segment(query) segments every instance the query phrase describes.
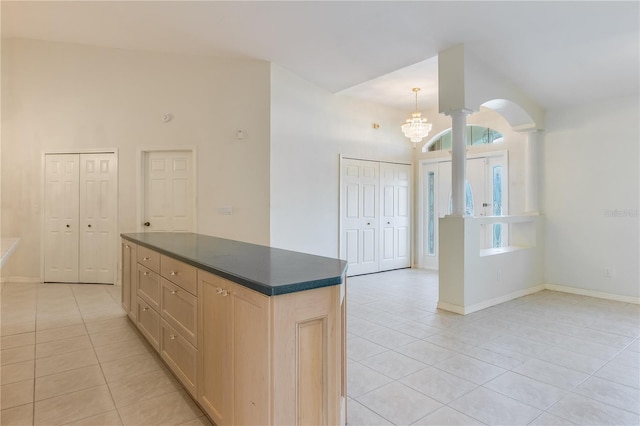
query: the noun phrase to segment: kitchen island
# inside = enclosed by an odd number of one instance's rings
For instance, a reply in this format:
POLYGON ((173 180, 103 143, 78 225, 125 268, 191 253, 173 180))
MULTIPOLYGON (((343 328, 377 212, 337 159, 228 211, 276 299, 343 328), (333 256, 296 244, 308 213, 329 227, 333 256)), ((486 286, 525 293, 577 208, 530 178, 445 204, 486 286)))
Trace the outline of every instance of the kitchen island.
POLYGON ((122 306, 141 331, 189 393, 216 425, 344 425, 346 414, 346 262, 339 260, 191 233, 122 233, 122 306))

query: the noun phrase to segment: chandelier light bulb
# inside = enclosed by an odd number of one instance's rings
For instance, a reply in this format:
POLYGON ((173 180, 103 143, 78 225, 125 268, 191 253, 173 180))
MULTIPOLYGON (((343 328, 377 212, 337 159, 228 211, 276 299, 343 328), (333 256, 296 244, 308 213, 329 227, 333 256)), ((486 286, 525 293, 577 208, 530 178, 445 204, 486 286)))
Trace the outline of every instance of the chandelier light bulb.
POLYGON ((418 112, 417 95, 421 88, 413 88, 412 90, 415 94, 415 110, 410 119, 409 117, 401 127, 401 129, 404 134, 413 144, 413 148, 416 149, 416 144, 422 141, 422 139, 428 135, 432 128, 432 123, 427 123, 427 119, 422 117, 420 112, 418 112))

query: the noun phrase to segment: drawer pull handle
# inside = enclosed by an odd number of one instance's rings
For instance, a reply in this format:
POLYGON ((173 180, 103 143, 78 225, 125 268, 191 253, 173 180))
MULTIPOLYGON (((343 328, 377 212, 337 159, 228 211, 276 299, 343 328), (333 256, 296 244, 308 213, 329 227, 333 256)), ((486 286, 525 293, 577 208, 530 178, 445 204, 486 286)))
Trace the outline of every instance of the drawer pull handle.
POLYGON ((147 307, 143 307, 142 310, 144 312, 145 312, 149 309, 147 307))
POLYGON ((217 290, 216 290, 218 294, 220 294, 224 291, 223 290, 222 288, 217 288, 217 290))
POLYGON ((171 340, 173 340, 177 337, 176 336, 172 334, 169 336, 171 340))
POLYGON ((177 275, 177 272, 173 271, 172 272, 171 270, 170 275, 173 276, 177 275))
POLYGON ((145 257, 144 256, 143 261, 147 261, 151 259, 149 257, 145 257))
POLYGON ((178 290, 172 290, 171 293, 173 295, 177 294, 178 290))
POLYGON ((143 275, 146 276, 149 274, 149 273, 145 271, 144 273, 143 271, 143 275))
POLYGON ((125 245, 125 248, 129 249, 131 247, 129 245, 125 245))
POLYGON ((224 297, 228 295, 229 294, 228 290, 224 289, 226 290, 223 290, 222 295, 224 297))

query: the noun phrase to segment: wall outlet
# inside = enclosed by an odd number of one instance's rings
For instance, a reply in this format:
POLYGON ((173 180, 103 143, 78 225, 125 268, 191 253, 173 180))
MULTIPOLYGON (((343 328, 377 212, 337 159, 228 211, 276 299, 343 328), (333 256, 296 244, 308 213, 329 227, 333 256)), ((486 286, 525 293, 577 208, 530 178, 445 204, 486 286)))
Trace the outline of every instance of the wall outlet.
POLYGON ((232 215, 232 207, 219 207, 218 210, 218 214, 223 215, 232 215))

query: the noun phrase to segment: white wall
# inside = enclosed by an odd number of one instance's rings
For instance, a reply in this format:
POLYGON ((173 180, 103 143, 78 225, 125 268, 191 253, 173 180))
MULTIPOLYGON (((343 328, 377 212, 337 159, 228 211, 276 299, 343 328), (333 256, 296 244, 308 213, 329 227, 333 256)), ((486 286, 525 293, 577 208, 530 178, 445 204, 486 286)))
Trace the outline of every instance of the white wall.
POLYGON ((264 244, 269 244, 269 136, 270 64, 262 61, 235 60, 141 52, 18 39, 2 41, 2 212, 2 237, 21 237, 21 244, 2 270, 2 276, 39 277, 42 212, 42 154, 48 151, 118 148, 119 152, 119 233, 136 231, 136 210, 137 154, 140 148, 189 146, 197 148, 198 186, 198 232, 264 244), (219 206, 233 206, 233 216, 216 215, 219 206), (248 137, 241 142, 233 140, 236 129, 246 130, 248 137), (163 113, 174 114, 171 122, 163 123, 160 118, 163 113))
POLYGON ((546 134, 544 138, 542 202, 546 221, 546 283, 609 294, 640 297, 639 246, 639 145, 640 135, 638 118, 640 114, 637 96, 548 112, 546 134), (612 268, 612 278, 605 277, 604 267, 612 268))
POLYGON ((276 65, 272 65, 271 108, 271 246, 326 256, 337 257, 339 253, 338 239, 339 229, 339 154, 347 157, 411 163, 413 153, 412 145, 403 135, 399 127, 411 111, 399 111, 328 92, 304 80, 276 65), (373 123, 381 124, 379 129, 373 129, 373 123))

